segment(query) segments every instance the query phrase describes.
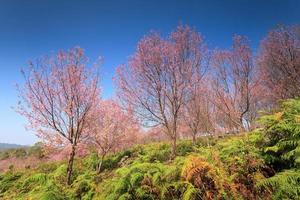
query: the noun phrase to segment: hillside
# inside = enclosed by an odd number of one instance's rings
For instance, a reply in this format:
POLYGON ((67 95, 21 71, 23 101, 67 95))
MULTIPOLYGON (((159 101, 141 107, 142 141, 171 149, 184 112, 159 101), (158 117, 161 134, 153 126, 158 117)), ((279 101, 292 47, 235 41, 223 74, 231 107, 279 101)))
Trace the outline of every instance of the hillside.
POLYGON ((13 144, 7 143, 0 143, 0 151, 3 150, 9 149, 13 149, 25 147, 24 145, 13 144))
MULTIPOLYGON (((97 174, 95 170, 98 160, 96 155, 92 154, 82 159, 77 159, 75 163, 75 173, 73 184, 69 187, 65 186, 65 178, 66 166, 65 162, 57 162, 41 164, 35 169, 26 169, 18 171, 12 170, 0 176, 0 193, 1 199, 31 199, 35 200, 51 199, 55 200, 64 199, 199 199, 204 195, 208 200, 214 196, 225 199, 271 199, 271 190, 262 190, 264 180, 268 177, 275 175, 273 169, 264 162, 262 151, 258 148, 261 135, 257 133, 252 133, 236 136, 217 139, 209 138, 198 139, 197 143, 194 147, 190 141, 181 141, 178 146, 178 157, 172 161, 170 157, 171 147, 165 143, 156 143, 145 145, 140 145, 119 153, 110 155, 103 163, 103 172, 97 174)), ((284 186, 279 185, 276 192, 285 194, 284 186)))
MULTIPOLYGON (((281 110, 274 114, 266 115, 259 119, 263 127, 254 131, 231 136, 217 137, 206 137, 198 138, 195 144, 188 140, 182 140, 178 142, 176 159, 171 158, 171 147, 169 143, 161 142, 134 146, 126 150, 107 156, 102 163, 102 170, 99 174, 96 169, 99 162, 97 154, 90 152, 87 156, 75 159, 73 180, 71 185, 67 187, 66 180, 67 163, 65 159, 59 162, 45 161, 35 166, 31 165, 21 169, 16 169, 13 165, 4 173, 0 174, 0 198, 6 200, 10 199, 53 200, 79 199, 92 200, 132 200, 155 199, 167 200, 182 199, 187 200, 210 199, 300 199, 299 145, 300 121, 300 99, 286 101, 282 105, 281 110)), ((37 145, 32 156, 43 158, 37 145)))
MULTIPOLYGON (((254 145, 260 136, 256 134, 252 134, 220 139, 199 139, 194 147, 190 141, 181 141, 178 146, 178 155, 175 160, 171 160, 171 147, 166 143, 156 143, 145 145, 140 145, 119 153, 110 155, 103 163, 103 172, 97 174, 95 170, 98 161, 97 156, 93 154, 83 159, 77 159, 75 163, 75 173, 73 184, 69 187, 65 187, 65 178, 66 164, 62 163, 53 163, 43 164, 34 169, 28 169, 17 171, 10 171, 0 176, 0 193, 2 199, 161 199, 191 199, 190 195, 197 195, 197 185, 205 187, 205 196, 211 196, 216 194, 228 197, 236 195, 241 196, 255 195, 254 190, 255 190, 254 183, 259 181, 270 175, 267 167, 263 168, 264 163, 259 151, 254 145), (204 176, 205 172, 209 174, 206 180, 199 180, 192 178, 195 176, 204 176)), ((259 193, 259 195, 265 196, 267 194, 259 193)))

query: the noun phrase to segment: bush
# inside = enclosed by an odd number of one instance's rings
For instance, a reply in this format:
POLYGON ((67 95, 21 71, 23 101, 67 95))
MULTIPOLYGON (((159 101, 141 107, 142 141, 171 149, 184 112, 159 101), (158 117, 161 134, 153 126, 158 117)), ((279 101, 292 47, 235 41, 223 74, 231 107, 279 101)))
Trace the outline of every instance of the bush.
POLYGON ((189 153, 193 152, 194 149, 192 141, 186 140, 184 141, 180 141, 177 146, 177 155, 182 156, 184 156, 188 154, 189 153))
POLYGON ((40 159, 45 157, 45 155, 42 147, 42 143, 38 142, 40 143, 33 144, 35 145, 31 147, 30 146, 28 154, 35 157, 40 159))
POLYGON ((84 199, 89 200, 87 199, 92 199, 93 195, 94 195, 94 191, 91 184, 93 177, 92 179, 92 175, 85 173, 85 174, 78 176, 76 180, 72 183, 73 193, 73 199, 84 199))
POLYGON ((153 143, 155 144, 150 144, 145 147, 145 149, 144 147, 140 153, 140 162, 164 162, 170 160, 171 156, 171 149, 169 144, 161 143, 153 143))
POLYGON ((41 188, 38 190, 34 190, 29 193, 29 198, 27 199, 38 200, 65 200, 70 199, 63 195, 62 193, 59 189, 59 187, 54 183, 50 181, 45 185, 41 185, 41 188))
POLYGON ((212 199, 217 198, 220 194, 221 186, 219 182, 220 178, 218 177, 217 176, 216 172, 213 166, 206 161, 196 156, 190 156, 187 160, 182 170, 182 177, 187 181, 191 183, 195 188, 199 189, 200 195, 206 199, 212 199))
POLYGON ((0 160, 4 160, 10 157, 10 155, 8 151, 1 151, 0 154, 0 160))
POLYGON ((4 193, 11 188, 12 188, 12 187, 15 183, 22 175, 21 173, 13 173, 9 172, 5 174, 1 177, 0 186, 0 197, 3 196, 4 193))
POLYGON ((131 197, 131 199, 160 199, 161 193, 162 193, 163 185, 172 182, 177 181, 180 177, 180 171, 175 167, 170 166, 168 167, 160 163, 137 163, 132 165, 129 167, 123 167, 117 170, 117 177, 112 180, 107 187, 112 189, 107 193, 106 199, 112 199, 127 198, 131 197), (118 177, 122 177, 121 179, 118 177))
POLYGON ((22 182, 21 191, 21 192, 26 193, 34 188, 38 186, 41 186, 46 184, 48 179, 46 174, 42 173, 37 173, 35 174, 31 176, 30 176, 22 182))
MULTIPOLYGON (((130 157, 132 153, 130 150, 125 150, 127 151, 123 151, 118 153, 114 155, 107 156, 103 161, 102 166, 101 165, 102 170, 106 170, 104 169, 110 170, 114 169, 118 167, 120 162, 122 159, 122 158, 126 157, 130 157)), ((98 160, 97 165, 99 161, 100 160, 98 160)))
POLYGON ((89 169, 96 170, 99 162, 99 158, 97 154, 97 153, 94 152, 92 153, 85 158, 83 162, 84 167, 88 168, 89 169))
POLYGON ((270 191, 271 194, 272 192, 272 199, 299 199, 300 193, 300 171, 298 170, 283 170, 285 171, 281 172, 270 178, 262 180, 257 183, 257 188, 263 191, 270 191))
POLYGON ((259 121, 264 126, 263 131, 266 138, 266 145, 265 152, 271 157, 269 160, 272 164, 276 166, 277 170, 294 167, 300 167, 300 110, 300 99, 292 99, 282 103, 280 111, 274 114, 261 117, 259 121))
POLYGON ((200 195, 196 188, 190 184, 189 183, 180 181, 181 182, 171 183, 167 184, 165 188, 163 189, 162 194, 162 198, 160 199, 167 200, 182 200, 180 199, 189 200, 196 200, 194 192, 195 193, 197 193, 196 196, 200 195))
POLYGON ((25 158, 27 154, 26 150, 22 148, 18 149, 16 149, 13 154, 14 154, 16 158, 25 158))
POLYGON ((46 174, 54 171, 58 168, 59 164, 60 163, 43 163, 41 164, 37 167, 37 171, 44 173, 46 173, 46 174))
POLYGON ((272 191, 272 198, 277 199, 299 199, 300 195, 300 141, 300 98, 296 99, 293 99, 283 102, 279 111, 274 114, 272 114, 261 117, 259 121, 264 127, 261 131, 264 135, 265 139, 264 141, 266 147, 264 148, 266 161, 268 164, 273 166, 278 173, 271 177, 260 181, 257 185, 259 189, 272 191))

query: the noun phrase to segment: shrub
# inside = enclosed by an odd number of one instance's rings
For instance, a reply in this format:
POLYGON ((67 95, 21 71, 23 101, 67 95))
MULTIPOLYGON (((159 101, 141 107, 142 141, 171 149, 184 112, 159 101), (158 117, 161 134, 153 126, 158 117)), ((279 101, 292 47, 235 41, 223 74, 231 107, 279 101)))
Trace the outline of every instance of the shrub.
POLYGON ((14 154, 16 158, 25 158, 25 157, 27 154, 26 150, 22 148, 18 149, 17 149, 12 153, 14 154))
POLYGON ((42 147, 42 143, 38 142, 39 143, 34 144, 34 146, 30 147, 29 150, 28 154, 35 157, 40 159, 45 157, 45 155, 42 147))
POLYGON ((108 199, 130 198, 133 199, 160 199, 161 193, 162 195, 163 185, 171 182, 178 181, 179 177, 179 170, 175 167, 170 166, 166 166, 160 163, 136 163, 129 166, 120 168, 117 172, 117 177, 110 182, 107 187, 111 188, 105 198, 108 199), (118 177, 122 177, 121 179, 118 177))
POLYGON ((47 184, 43 185, 40 186, 42 187, 38 190, 32 190, 29 194, 29 198, 27 199, 38 200, 65 200, 70 199, 63 195, 62 193, 59 189, 59 187, 53 182, 49 181, 47 184))
MULTIPOLYGON (((132 153, 130 150, 126 150, 121 152, 120 152, 116 154, 107 156, 103 161, 102 166, 101 165, 102 170, 106 170, 104 169, 110 170, 114 169, 118 167, 121 160, 126 156, 126 157, 130 157, 132 153)), ((100 160, 98 160, 97 165, 99 161, 100 160)))
POLYGON ((260 118, 259 122, 264 126, 263 131, 264 134, 267 139, 266 143, 267 147, 266 146, 265 152, 272 158, 268 160, 276 166, 278 170, 285 168, 300 167, 300 110, 300 98, 288 100, 282 103, 280 111, 276 113, 271 115, 267 115, 260 118))
POLYGON ((218 182, 218 178, 214 169, 212 165, 200 158, 196 156, 190 156, 187 160, 182 170, 182 177, 187 181, 191 183, 194 187, 199 189, 202 195, 205 199, 212 199, 216 198, 219 194, 220 186, 218 182))
POLYGON ((194 150, 192 141, 184 140, 186 141, 180 141, 177 146, 177 155, 182 156, 184 156, 189 153, 193 152, 193 150, 194 150))
POLYGON ((87 167, 85 168, 96 170, 97 168, 98 162, 99 164, 99 158, 97 154, 97 153, 94 152, 92 153, 85 158, 83 162, 84 167, 87 167))
POLYGON ((67 165, 65 164, 63 164, 61 165, 54 170, 51 175, 53 179, 57 182, 62 184, 66 183, 66 179, 67 165))
POLYGON ((46 184, 48 179, 46 174, 42 173, 37 173, 30 176, 22 182, 21 191, 22 192, 27 192, 38 186, 41 186, 46 184))
POLYGON ((50 162, 52 163, 44 163, 40 164, 37 168, 37 171, 44 173, 46 173, 46 174, 54 171, 58 168, 59 164, 60 163, 54 163, 50 162))
POLYGON ((139 154, 140 160, 140 162, 164 162, 170 160, 171 156, 171 149, 169 144, 161 143, 153 143, 155 144, 150 144, 148 145, 140 151, 140 156, 139 154))
POLYGON ((283 170, 285 171, 281 172, 270 178, 261 180, 256 184, 257 188, 263 191, 269 191, 272 195, 272 199, 299 199, 300 193, 300 171, 298 170, 283 170))
POLYGON ((300 98, 296 99, 291 99, 282 103, 280 110, 274 114, 262 116, 259 121, 264 127, 261 131, 265 137, 265 148, 266 160, 268 164, 273 166, 278 173, 271 177, 258 182, 257 186, 259 189, 272 191, 272 198, 277 199, 299 199, 300 195, 300 154, 300 98))
POLYGON ((15 184, 16 180, 17 180, 23 175, 20 173, 13 173, 9 172, 5 174, 1 177, 0 186, 0 197, 9 189, 15 184))
POLYGON ((0 151, 0 160, 4 160, 10 157, 10 155, 8 151, 0 151))

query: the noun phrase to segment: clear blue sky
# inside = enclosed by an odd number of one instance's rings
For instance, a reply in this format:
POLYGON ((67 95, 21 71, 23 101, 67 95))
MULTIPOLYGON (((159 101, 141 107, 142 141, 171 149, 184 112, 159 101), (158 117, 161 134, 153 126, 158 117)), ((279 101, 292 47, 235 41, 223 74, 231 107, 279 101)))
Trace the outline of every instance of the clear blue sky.
POLYGON ((233 34, 243 34, 250 38, 253 48, 257 48, 260 39, 272 28, 279 24, 300 24, 300 0, 208 0, 204 1, 198 0, 156 0, 108 0, 104 1, 64 0, 0 0, 0 142, 5 142, 23 144, 32 144, 38 140, 33 134, 25 131, 26 120, 15 113, 11 107, 17 104, 17 95, 14 84, 23 82, 20 73, 20 68, 25 67, 28 61, 49 53, 79 45, 86 50, 86 54, 93 60, 100 55, 104 57, 102 84, 104 91, 102 95, 106 98, 112 96, 114 92, 111 79, 117 66, 127 61, 128 57, 133 53, 137 43, 143 35, 147 34, 151 30, 156 30, 166 35, 181 22, 194 27, 203 34, 211 47, 226 47, 230 45, 233 34))

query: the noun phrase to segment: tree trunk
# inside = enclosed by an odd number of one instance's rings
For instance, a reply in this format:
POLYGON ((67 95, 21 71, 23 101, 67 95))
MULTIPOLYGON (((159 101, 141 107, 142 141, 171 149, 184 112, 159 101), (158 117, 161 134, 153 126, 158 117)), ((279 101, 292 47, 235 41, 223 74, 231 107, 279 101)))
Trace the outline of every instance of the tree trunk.
POLYGON ((192 139, 193 145, 197 144, 196 143, 196 134, 193 134, 192 139))
POLYGON ((172 128, 172 134, 173 138, 171 139, 173 139, 172 146, 172 158, 175 158, 177 155, 177 151, 176 153, 177 147, 177 124, 176 120, 177 118, 178 117, 174 116, 174 124, 172 128))
POLYGON ((177 141, 176 135, 173 139, 172 144, 172 158, 175 158, 176 156, 176 141, 177 143, 176 139, 177 141))
POLYGON ((239 131, 244 131, 243 117, 244 116, 240 116, 239 122, 240 120, 240 126, 241 130, 239 131))
POLYGON ((67 184, 70 185, 72 181, 73 164, 73 163, 75 155, 75 145, 72 145, 72 149, 69 157, 67 171, 67 184))
POLYGON ((212 135, 210 133, 206 136, 207 140, 207 146, 210 147, 210 138, 212 138, 212 135))
POLYGON ((98 165, 97 172, 98 174, 102 172, 101 171, 102 164, 105 156, 104 153, 101 157, 101 159, 98 165))

